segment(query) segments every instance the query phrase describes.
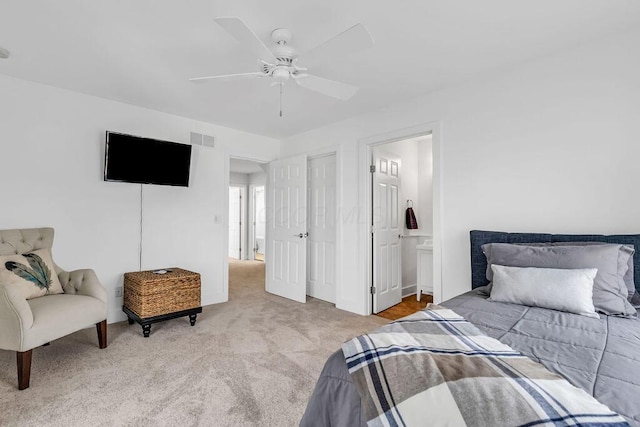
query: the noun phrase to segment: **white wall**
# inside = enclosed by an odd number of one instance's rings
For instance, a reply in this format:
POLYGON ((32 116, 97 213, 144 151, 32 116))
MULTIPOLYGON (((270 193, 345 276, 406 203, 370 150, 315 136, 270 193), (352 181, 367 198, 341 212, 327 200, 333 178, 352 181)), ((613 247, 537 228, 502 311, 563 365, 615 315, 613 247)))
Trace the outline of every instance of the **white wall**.
POLYGON ((249 184, 255 185, 258 186, 262 186, 266 185, 267 179, 267 174, 264 172, 256 172, 249 175, 249 184))
POLYGON ((192 131, 216 136, 217 148, 194 147, 190 188, 144 185, 143 269, 178 266, 200 272, 202 276, 202 301, 204 305, 226 301, 229 295, 224 285, 227 248, 223 220, 227 207, 228 155, 269 159, 276 157, 280 147, 280 142, 268 138, 149 110, 0 75, 0 188, 3 199, 0 215, 0 225, 2 229, 52 226, 57 230, 53 250, 55 262, 67 269, 94 268, 109 294, 109 321, 122 320, 121 298, 115 298, 115 287, 122 286, 122 273, 138 270, 138 258, 140 210, 140 185, 102 181, 105 129, 186 143, 192 131))
POLYGON ((245 186, 249 184, 250 180, 250 174, 235 172, 230 172, 230 184, 232 185, 241 186, 245 186))
POLYGON ((491 74, 457 87, 436 92, 290 138, 283 143, 283 156, 339 145, 341 154, 339 211, 358 215, 341 215, 343 265, 338 274, 338 307, 367 314, 369 305, 366 290, 366 224, 362 223, 364 206, 360 206, 359 168, 358 140, 435 121, 441 122, 442 200, 442 267, 443 299, 470 290, 469 229, 540 232, 589 233, 638 233, 640 213, 637 173, 640 154, 637 125, 640 114, 640 58, 640 31, 636 30, 598 41, 536 61, 520 64, 502 72, 491 74))

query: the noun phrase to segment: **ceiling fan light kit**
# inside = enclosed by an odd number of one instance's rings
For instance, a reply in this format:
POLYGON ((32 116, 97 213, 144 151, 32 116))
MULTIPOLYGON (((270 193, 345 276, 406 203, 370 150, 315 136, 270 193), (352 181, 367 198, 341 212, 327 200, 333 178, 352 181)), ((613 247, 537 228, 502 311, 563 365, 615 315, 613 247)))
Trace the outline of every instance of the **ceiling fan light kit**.
MULTIPOLYGON (((258 58, 260 62, 260 71, 234 74, 219 75, 191 78, 190 81, 202 81, 218 79, 222 80, 242 78, 264 77, 273 79, 273 85, 280 85, 280 101, 282 105, 282 88, 289 80, 293 80, 298 86, 335 98, 345 101, 349 99, 357 92, 358 88, 348 84, 320 77, 306 73, 307 69, 297 65, 299 55, 297 51, 290 43, 293 37, 290 30, 283 28, 276 28, 271 33, 271 38, 274 44, 273 49, 269 49, 257 35, 238 17, 223 17, 214 19, 216 23, 240 43, 244 47, 252 51, 258 58)), ((365 49, 373 45, 373 40, 365 27, 361 24, 357 24, 311 50, 302 54, 303 61, 307 60, 311 63, 330 63, 332 58, 365 49)), ((282 107, 280 107, 280 116, 282 116, 282 107)))
POLYGON ((272 77, 277 81, 282 84, 286 82, 289 78, 291 76, 291 72, 285 67, 280 66, 276 66, 274 70, 272 72, 272 77))

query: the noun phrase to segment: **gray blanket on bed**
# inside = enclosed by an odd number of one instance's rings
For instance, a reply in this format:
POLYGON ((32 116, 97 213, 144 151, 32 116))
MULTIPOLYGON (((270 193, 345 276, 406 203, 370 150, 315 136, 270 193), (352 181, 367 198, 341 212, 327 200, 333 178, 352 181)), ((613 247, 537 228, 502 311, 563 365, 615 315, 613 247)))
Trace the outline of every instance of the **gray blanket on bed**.
POLYGON ((348 341, 342 347, 350 375, 359 392, 361 403, 368 426, 424 426, 427 413, 431 425, 480 426, 554 426, 577 425, 599 427, 608 426, 629 427, 622 417, 612 412, 583 390, 570 384, 561 376, 553 373, 494 338, 489 337, 452 310, 432 305, 426 309, 348 341))
MULTIPOLYGON (((631 425, 640 426, 640 320, 603 316, 597 319, 550 310, 488 301, 475 290, 440 304, 452 309, 475 325, 488 335, 497 339, 566 378, 572 384, 584 390, 616 412, 624 416, 631 425)), ((347 371, 343 353, 339 350, 327 361, 301 422, 301 426, 355 426, 364 425, 365 421, 361 414, 360 397, 347 371)))

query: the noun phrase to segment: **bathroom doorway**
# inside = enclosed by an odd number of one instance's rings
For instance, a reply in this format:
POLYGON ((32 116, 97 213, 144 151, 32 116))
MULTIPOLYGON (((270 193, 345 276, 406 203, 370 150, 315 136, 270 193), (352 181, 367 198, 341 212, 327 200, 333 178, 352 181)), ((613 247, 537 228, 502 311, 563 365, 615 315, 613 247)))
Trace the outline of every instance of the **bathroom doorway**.
POLYGON ((376 144, 370 148, 372 197, 371 202, 372 276, 373 280, 372 299, 372 312, 378 313, 398 304, 407 297, 416 295, 415 300, 425 294, 425 300, 432 301, 433 291, 433 258, 432 254, 433 230, 433 171, 432 134, 426 134, 409 138, 376 144))

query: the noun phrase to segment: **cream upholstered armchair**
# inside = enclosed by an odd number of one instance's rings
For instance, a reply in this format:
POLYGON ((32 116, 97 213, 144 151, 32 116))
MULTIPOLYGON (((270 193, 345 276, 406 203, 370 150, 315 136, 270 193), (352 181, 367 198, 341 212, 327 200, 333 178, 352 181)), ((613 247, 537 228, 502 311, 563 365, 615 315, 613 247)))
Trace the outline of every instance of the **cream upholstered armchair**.
POLYGON ((82 329, 96 325, 100 348, 106 348, 107 344, 106 318, 107 314, 107 294, 93 270, 86 269, 68 272, 53 264, 53 270, 44 285, 37 283, 50 271, 45 264, 48 259, 53 263, 49 254, 52 247, 54 234, 53 228, 0 230, 0 258, 3 262, 0 266, 0 349, 17 352, 18 387, 21 391, 29 387, 32 353, 33 349, 82 329), (43 296, 25 298, 22 286, 30 286, 43 296), (48 286, 53 280, 59 288, 59 293, 53 294, 53 286, 48 286), (35 253, 40 253, 42 257, 33 262, 35 253), (10 280, 25 280, 17 285, 10 280), (28 262, 19 263, 20 255, 28 262))

